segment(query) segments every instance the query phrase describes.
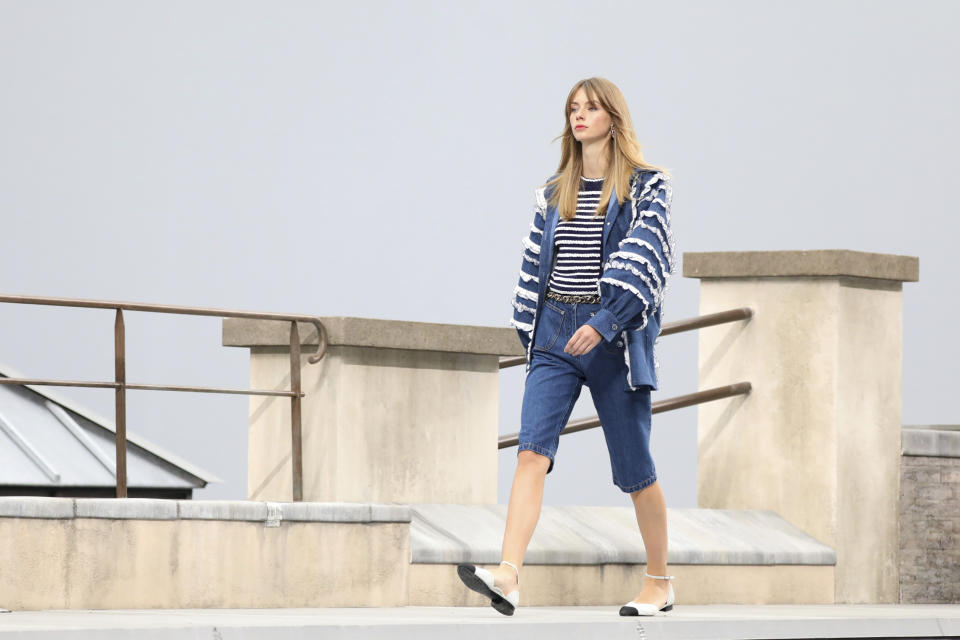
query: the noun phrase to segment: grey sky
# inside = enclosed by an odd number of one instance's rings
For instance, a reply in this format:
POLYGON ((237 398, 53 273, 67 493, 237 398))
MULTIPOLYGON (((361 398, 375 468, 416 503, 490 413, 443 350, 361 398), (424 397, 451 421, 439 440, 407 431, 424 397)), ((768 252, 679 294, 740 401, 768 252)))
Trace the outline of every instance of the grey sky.
MULTIPOLYGON (((674 173, 673 223, 679 251, 840 248, 920 256, 921 282, 904 285, 903 422, 957 423, 953 406, 960 347, 946 323, 957 314, 956 213, 960 99, 957 74, 960 4, 953 2, 360 2, 37 2, 2 0, 0 4, 0 213, 0 292, 498 326, 507 326, 524 235, 532 218, 533 190, 557 167, 564 96, 576 80, 593 75, 608 77, 624 91, 647 159, 674 173)), ((246 398, 130 392, 130 429, 225 479, 197 497, 246 497, 246 398)), ((1 306, 0 360, 35 378, 108 379, 112 376, 112 312, 1 306)), ((220 347, 220 321, 128 314, 128 380, 142 382, 247 387, 247 352, 220 347)), ((547 504, 628 504, 612 481, 602 433, 596 430, 565 437, 546 487, 547 504)), ((696 408, 654 416, 653 453, 669 507, 696 507, 696 408)), ((662 385, 653 400, 693 391, 697 381, 696 334, 661 339, 662 385)), ((698 281, 675 277, 664 305, 665 322, 698 314, 698 281)), ((518 431, 523 367, 502 373, 501 433, 518 431)), ((112 417, 110 391, 63 389, 60 393, 112 417)), ((507 499, 516 454, 514 448, 500 453, 500 502, 507 499)), ((595 413, 585 389, 573 418, 595 413)))

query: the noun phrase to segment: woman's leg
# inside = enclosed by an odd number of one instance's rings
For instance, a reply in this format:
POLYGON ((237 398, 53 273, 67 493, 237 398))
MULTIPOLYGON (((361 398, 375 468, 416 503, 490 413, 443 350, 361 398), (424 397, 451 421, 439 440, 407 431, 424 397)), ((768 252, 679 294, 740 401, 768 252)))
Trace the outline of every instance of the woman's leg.
MULTIPOLYGON (((665 500, 659 482, 656 481, 643 489, 630 493, 647 556, 647 573, 662 576, 667 576, 667 518, 665 500)), ((639 602, 661 605, 667 600, 669 580, 646 577, 643 589, 633 600, 639 602)))
MULTIPOLYGON (((541 509, 546 474, 550 464, 550 458, 533 451, 523 450, 518 453, 517 466, 510 495, 501 558, 521 568, 525 552, 538 521, 541 509)), ((506 594, 517 588, 517 575, 513 568, 504 563, 492 570, 497 584, 502 586, 506 594)))
MULTIPOLYGON (((517 466, 511 491, 502 547, 502 559, 515 565, 520 570, 524 556, 540 515, 546 474, 551 471, 552 458, 558 449, 560 432, 566 425, 575 403, 581 392, 583 376, 574 357, 562 351, 572 333, 573 306, 551 300, 543 304, 532 356, 531 366, 526 376, 521 413, 521 429, 518 437, 517 466)), ((511 565, 501 564, 490 571, 494 574, 496 584, 508 594, 517 587, 518 573, 511 565)))
MULTIPOLYGON (((587 380, 602 427, 611 463, 614 484, 631 497, 647 556, 647 573, 662 576, 667 575, 667 518, 665 500, 659 483, 656 478, 656 469, 649 447, 652 412, 651 392, 642 390, 627 391, 624 384, 628 374, 623 353, 605 354, 601 349, 589 362, 587 380)), ((633 601, 658 605, 663 605, 668 596, 670 580, 645 577, 643 589, 633 601)))

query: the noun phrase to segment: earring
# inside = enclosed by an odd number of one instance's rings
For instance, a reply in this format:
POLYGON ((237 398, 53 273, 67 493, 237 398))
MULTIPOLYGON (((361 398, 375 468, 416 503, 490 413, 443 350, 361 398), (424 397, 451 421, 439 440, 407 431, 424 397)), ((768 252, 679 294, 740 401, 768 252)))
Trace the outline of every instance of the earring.
POLYGON ((615 137, 615 131, 613 125, 611 125, 610 132, 611 137, 615 137))

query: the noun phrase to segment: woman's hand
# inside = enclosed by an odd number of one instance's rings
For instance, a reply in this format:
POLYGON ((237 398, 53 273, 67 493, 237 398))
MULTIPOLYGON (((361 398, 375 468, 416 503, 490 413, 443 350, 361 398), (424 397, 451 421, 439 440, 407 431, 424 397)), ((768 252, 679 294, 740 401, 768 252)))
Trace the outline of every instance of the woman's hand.
POLYGON ((591 325, 584 324, 575 332, 569 341, 564 347, 564 351, 572 355, 583 355, 590 351, 603 339, 600 333, 595 330, 591 325))

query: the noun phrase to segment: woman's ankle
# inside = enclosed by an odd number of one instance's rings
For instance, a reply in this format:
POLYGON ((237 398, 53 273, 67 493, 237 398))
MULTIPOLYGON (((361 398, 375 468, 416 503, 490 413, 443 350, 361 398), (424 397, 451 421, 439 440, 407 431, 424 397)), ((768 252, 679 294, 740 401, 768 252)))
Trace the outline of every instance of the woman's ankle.
POLYGON ((519 567, 515 565, 512 567, 510 562, 502 561, 496 569, 497 573, 503 577, 503 579, 509 580, 519 585, 519 567))

